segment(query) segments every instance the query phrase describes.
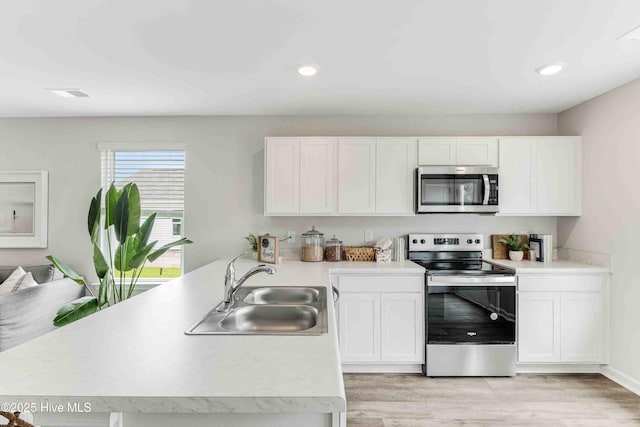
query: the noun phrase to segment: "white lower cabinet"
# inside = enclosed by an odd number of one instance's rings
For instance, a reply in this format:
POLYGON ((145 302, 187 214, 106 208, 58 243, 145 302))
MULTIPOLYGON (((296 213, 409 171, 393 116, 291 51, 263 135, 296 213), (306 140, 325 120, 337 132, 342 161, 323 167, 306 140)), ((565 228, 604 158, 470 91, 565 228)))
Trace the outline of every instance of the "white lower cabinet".
POLYGON ((381 319, 385 319, 381 324, 381 360, 400 362, 422 362, 422 357, 424 344, 422 330, 418 325, 423 324, 424 297, 421 293, 382 293, 381 298, 381 319))
POLYGON ((518 345, 518 361, 523 362, 553 362, 560 361, 560 293, 552 292, 520 292, 519 297, 519 311, 517 315, 519 340, 518 345))
POLYGON ((343 292, 339 301, 340 312, 339 321, 341 356, 342 362, 375 361, 381 361, 380 337, 380 305, 381 301, 380 294, 374 293, 353 293, 343 292))
POLYGON ((560 317, 561 329, 560 335, 561 339, 561 362, 601 362, 603 351, 603 299, 601 293, 575 292, 566 292, 561 294, 561 313, 560 317))
POLYGON ((606 275, 519 275, 518 311, 518 362, 523 363, 570 363, 593 364, 606 363, 606 347, 604 338, 606 327, 605 309, 607 300, 606 275))
POLYGON ((344 372, 419 372, 424 361, 424 276, 391 275, 387 274, 381 275, 342 274, 332 276, 332 282, 341 291, 337 309, 341 359, 344 372))

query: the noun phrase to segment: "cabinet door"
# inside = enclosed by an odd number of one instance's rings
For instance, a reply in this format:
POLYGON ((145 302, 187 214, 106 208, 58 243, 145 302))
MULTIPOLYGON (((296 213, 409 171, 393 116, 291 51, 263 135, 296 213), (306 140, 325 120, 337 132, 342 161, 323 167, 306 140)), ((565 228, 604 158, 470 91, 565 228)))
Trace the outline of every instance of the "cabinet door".
POLYGON ((338 142, 338 207, 339 213, 350 214, 366 214, 375 212, 375 157, 376 143, 375 139, 365 138, 341 138, 338 142))
POLYGON ((419 138, 419 165, 456 165, 456 138, 450 137, 440 137, 436 138, 419 138))
POLYGON ((602 294, 585 292, 562 292, 561 297, 561 361, 566 362, 583 362, 600 363, 602 359, 603 337, 602 294))
POLYGON ((410 138, 389 139, 377 139, 376 148, 376 209, 376 213, 385 214, 414 214, 414 176, 417 165, 417 140, 410 138))
POLYGON ((513 138, 515 139, 500 139, 499 205, 501 214, 535 214, 536 210, 535 201, 535 181, 533 177, 533 162, 535 151, 535 139, 513 138))
POLYGON ((520 292, 518 298, 518 362, 557 362, 561 360, 560 347, 561 338, 560 323, 560 293, 552 292, 520 292))
POLYGON ((265 215, 290 214, 299 213, 299 194, 300 140, 297 138, 267 138, 265 145, 266 154, 265 159, 265 215))
POLYGON ((537 212, 541 214, 548 214, 569 215, 578 213, 576 207, 576 193, 579 189, 576 184, 576 144, 574 138, 555 138, 537 140, 535 169, 537 170, 535 176, 537 189, 536 196, 537 212))
POLYGON ((335 189, 336 178, 335 155, 336 138, 302 138, 300 145, 300 214, 329 214, 335 212, 335 200, 336 196, 335 189))
POLYGON ((497 138, 492 138, 486 137, 484 138, 459 138, 456 143, 456 165, 462 165, 498 166, 498 142, 497 138))
POLYGON ((354 293, 342 292, 339 301, 339 337, 341 358, 342 362, 363 362, 380 361, 380 293, 354 293))
POLYGON ((423 337, 424 323, 424 296, 419 293, 383 293, 381 297, 381 360, 385 362, 407 362, 424 363, 424 356, 425 342, 423 337))

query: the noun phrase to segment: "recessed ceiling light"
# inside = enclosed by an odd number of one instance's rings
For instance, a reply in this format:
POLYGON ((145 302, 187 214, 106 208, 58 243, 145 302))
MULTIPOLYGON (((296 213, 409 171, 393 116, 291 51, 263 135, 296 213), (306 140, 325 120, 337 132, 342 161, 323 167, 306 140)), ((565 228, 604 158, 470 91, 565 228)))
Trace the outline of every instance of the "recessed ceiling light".
POLYGON ((86 93, 78 89, 45 89, 48 91, 62 97, 73 98, 79 98, 88 97, 90 96, 86 93))
POLYGON ((640 41, 640 26, 637 26, 624 34, 618 38, 618 40, 633 41, 640 41))
POLYGON ((560 63, 556 63, 552 64, 545 65, 538 67, 535 71, 538 73, 543 76, 548 76, 556 74, 563 70, 564 66, 564 64, 560 63))
POLYGON ((317 72, 318 71, 316 67, 311 65, 303 65, 298 68, 298 72, 300 75, 309 77, 310 76, 314 76, 317 72))

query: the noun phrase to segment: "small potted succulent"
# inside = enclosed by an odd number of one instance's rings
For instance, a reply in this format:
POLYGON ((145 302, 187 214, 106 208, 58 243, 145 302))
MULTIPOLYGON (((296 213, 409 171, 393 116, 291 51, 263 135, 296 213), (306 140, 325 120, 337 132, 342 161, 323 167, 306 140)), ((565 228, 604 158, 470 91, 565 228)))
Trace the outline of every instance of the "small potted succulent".
POLYGON ((520 236, 516 235, 510 235, 512 236, 502 238, 497 241, 506 245, 509 249, 509 256, 510 260, 515 261, 521 261, 524 256, 523 248, 529 249, 529 245, 525 242, 523 242, 520 236))

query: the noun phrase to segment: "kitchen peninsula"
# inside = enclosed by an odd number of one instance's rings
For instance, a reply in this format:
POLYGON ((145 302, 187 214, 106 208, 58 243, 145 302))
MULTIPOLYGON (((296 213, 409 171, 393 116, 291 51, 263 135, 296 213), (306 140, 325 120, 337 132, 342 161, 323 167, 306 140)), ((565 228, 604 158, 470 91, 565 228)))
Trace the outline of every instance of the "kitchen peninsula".
MULTIPOLYGON (((191 426, 232 425, 286 426, 337 426, 347 409, 339 352, 334 306, 328 303, 328 333, 316 336, 272 336, 266 335, 188 336, 183 333, 222 300, 226 261, 216 261, 148 292, 0 354, 0 401, 63 404, 70 402, 90 403, 92 413, 122 413, 121 427, 166 426, 186 423, 191 426)), ((306 263, 286 260, 274 275, 258 275, 248 280, 245 286, 280 285, 325 286, 331 296, 330 274, 346 272, 421 272, 421 268, 410 262, 381 264, 371 263, 306 263)), ((239 275, 257 264, 252 260, 239 260, 235 266, 239 275)), ((83 414, 67 414, 81 421, 83 414)))

